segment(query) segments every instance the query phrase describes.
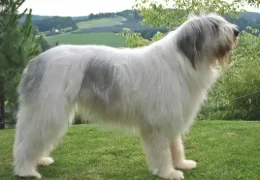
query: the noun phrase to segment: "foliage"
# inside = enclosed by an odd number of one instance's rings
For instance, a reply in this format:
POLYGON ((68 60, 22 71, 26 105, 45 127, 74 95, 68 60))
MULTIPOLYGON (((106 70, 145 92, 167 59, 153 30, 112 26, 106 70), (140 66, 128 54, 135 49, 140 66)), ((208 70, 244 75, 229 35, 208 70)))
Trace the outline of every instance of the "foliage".
POLYGON ((18 8, 23 4, 24 0, 7 0, 1 1, 0 22, 0 55, 1 59, 0 64, 0 75, 4 80, 6 88, 5 95, 5 99, 8 104, 17 104, 16 93, 16 88, 22 71, 25 67, 30 59, 41 51, 39 44, 41 40, 41 36, 37 36, 37 30, 32 27, 31 20, 31 9, 29 12, 23 24, 19 23, 20 18, 27 12, 26 8, 22 14, 17 13, 18 8))
POLYGON ((141 33, 141 36, 145 39, 152 40, 155 35, 159 32, 164 34, 168 32, 169 31, 165 28, 146 28, 139 30, 135 30, 135 32, 137 32, 141 33))
MULTIPOLYGON (((55 148, 53 155, 55 163, 48 167, 39 167, 39 171, 45 180, 63 180, 67 179, 88 180, 123 180, 127 179, 132 180, 162 180, 151 175, 147 169, 145 155, 140 143, 140 139, 136 136, 129 136, 119 132, 104 130, 92 125, 76 125, 71 127, 59 147, 55 148)), ((198 121, 192 128, 185 140, 186 152, 188 158, 198 161, 198 167, 189 171, 185 171, 185 179, 194 180, 258 180, 260 163, 259 159, 260 135, 259 131, 260 127, 260 123, 215 121, 198 121)), ((5 130, 0 132, 0 160, 0 180, 14 180, 12 168, 12 150, 14 134, 14 130, 5 130)))
POLYGON ((208 12, 216 12, 223 15, 230 15, 234 16, 235 9, 241 8, 243 2, 235 0, 232 4, 226 1, 222 0, 207 0, 203 1, 199 0, 188 1, 178 0, 165 0, 164 3, 158 3, 151 0, 136 0, 135 8, 139 10, 143 19, 143 23, 151 25, 153 27, 167 27, 171 29, 184 22, 189 14, 192 12, 195 14, 198 14, 203 11, 208 12))
POLYGON ((130 29, 126 28, 123 29, 125 30, 121 33, 117 33, 120 35, 125 37, 125 40, 128 45, 128 47, 132 48, 137 47, 145 46, 160 39, 166 35, 160 32, 155 33, 151 40, 146 39, 142 37, 141 33, 132 32, 130 29))
MULTIPOLYGON (((85 31, 90 32, 95 32, 93 31, 102 32, 115 32, 121 32, 124 28, 128 28, 135 32, 139 32, 143 30, 143 27, 151 32, 141 33, 142 37, 148 39, 152 39, 150 34, 155 35, 154 31, 156 31, 158 27, 155 24, 154 28, 146 25, 147 24, 143 20, 143 25, 139 24, 142 19, 141 14, 135 9, 130 10, 125 10, 120 12, 106 13, 90 14, 89 16, 67 17, 41 16, 35 15, 32 16, 32 22, 38 27, 37 22, 41 27, 45 27, 46 21, 52 21, 51 26, 49 26, 47 31, 51 31, 53 28, 57 28, 61 23, 64 28, 58 29, 61 31, 68 32, 76 30, 79 28, 81 32, 85 31), (115 19, 119 19, 122 18, 127 21, 122 21, 118 25, 119 20, 113 21, 115 19), (68 23, 64 21, 67 18, 72 18, 68 19, 68 23), (110 28, 104 28, 108 26, 110 28), (78 27, 74 26, 77 24, 78 27), (106 22, 102 22, 105 20, 106 22), (110 23, 110 19, 112 22, 110 23)), ((253 12, 246 12, 244 13, 240 13, 240 18, 233 18, 226 16, 227 19, 239 26, 241 30, 245 30, 248 25, 254 28, 260 29, 260 14, 253 12)), ((166 28, 168 23, 161 24, 166 21, 162 16, 162 20, 159 24, 160 27, 166 28)), ((168 9, 169 13, 178 13, 173 10, 168 9)), ((49 32, 48 35, 55 35, 55 32, 49 32)), ((23 15, 20 22, 24 22, 24 17, 23 15)), ((172 4, 174 0, 170 0, 168 4, 172 4)), ((152 19, 150 20, 154 23, 158 22, 152 19)), ((238 1, 236 1, 234 5, 238 5, 238 1)), ((212 8, 208 6, 206 10, 212 8)), ((195 0, 192 2, 196 4, 195 0)), ((224 13, 227 14, 232 14, 230 13, 224 13)), ((140 0, 136 2, 141 2, 140 0)), ((206 3, 210 1, 205 1, 206 3)), ((180 19, 176 18, 178 21, 180 19)), ((177 3, 180 1, 176 1, 177 3)), ((184 5, 183 3, 180 5, 184 5)), ((40 31, 42 32, 42 28, 40 31)), ((46 31, 43 32, 46 33, 46 31)))
POLYGON ((137 11, 135 10, 126 10, 124 11, 112 13, 102 13, 94 14, 92 12, 89 16, 77 17, 68 17, 52 16, 54 17, 43 16, 43 18, 41 18, 37 16, 34 18, 37 19, 33 21, 33 25, 37 27, 38 28, 40 32, 50 31, 55 28, 60 30, 65 28, 72 27, 72 30, 77 30, 79 25, 81 29, 83 27, 85 23, 84 22, 87 22, 87 26, 92 20, 107 19, 111 19, 120 17, 124 17, 128 19, 128 20, 139 21, 140 17, 137 11), (83 22, 84 23, 77 23, 79 22, 83 22))
POLYGON ((42 38, 40 42, 40 45, 43 52, 51 48, 51 46, 50 46, 45 38, 42 38))
POLYGON ((130 29, 126 28, 125 28, 123 33, 117 33, 120 35, 124 36, 127 44, 129 45, 127 46, 131 48, 136 47, 145 46, 151 43, 150 42, 150 41, 146 39, 144 39, 142 38, 140 33, 132 33, 130 29))
MULTIPOLYGON (((47 19, 45 18, 50 18, 53 16, 49 16, 37 15, 32 15, 32 22, 38 20, 47 19)), ((19 21, 21 22, 19 23, 24 23, 25 20, 27 16, 26 12, 23 16, 22 14, 22 16, 19 21)))
MULTIPOLYGON (((244 12, 246 11, 242 8, 249 3, 245 0, 241 1, 235 0, 230 3, 228 1, 220 0, 207 0, 203 1, 197 0, 190 1, 176 0, 164 0, 163 3, 159 3, 152 0, 136 0, 136 4, 133 7, 138 10, 142 19, 142 23, 148 25, 152 27, 159 28, 157 27, 167 28, 171 30, 175 28, 186 20, 188 15, 192 14, 198 14, 202 12, 215 12, 220 14, 224 16, 227 16, 233 20, 238 17, 240 12, 244 12)), ((260 4, 257 2, 251 2, 250 0, 250 4, 257 6, 260 4)), ((134 39, 135 34, 131 33, 134 39)), ((134 45, 129 44, 130 47, 134 45)))
POLYGON ((120 12, 112 12, 100 13, 94 14, 92 13, 87 16, 80 17, 76 17, 74 18, 76 22, 84 21, 88 21, 100 19, 106 18, 110 18, 119 17, 117 16, 123 17, 129 20, 138 21, 142 20, 138 12, 137 11, 137 10, 132 9, 134 10, 124 10, 120 12))
POLYGON ((37 27, 38 28, 40 32, 51 31, 54 29, 59 29, 59 30, 64 28, 71 27, 76 30, 77 29, 76 22, 71 18, 73 17, 63 17, 55 16, 53 17, 47 18, 33 21, 33 25, 37 27))

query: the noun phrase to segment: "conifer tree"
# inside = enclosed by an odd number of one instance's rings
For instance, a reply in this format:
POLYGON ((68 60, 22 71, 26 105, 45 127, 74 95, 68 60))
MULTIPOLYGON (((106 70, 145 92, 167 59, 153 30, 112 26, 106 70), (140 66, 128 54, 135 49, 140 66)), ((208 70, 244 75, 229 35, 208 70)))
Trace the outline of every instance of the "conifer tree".
POLYGON ((13 105, 17 104, 17 100, 16 89, 19 82, 20 76, 23 70, 30 59, 41 51, 40 44, 41 36, 37 36, 37 31, 33 28, 31 20, 32 14, 31 16, 32 11, 31 8, 27 14, 28 9, 25 9, 22 13, 18 13, 18 10, 25 1, 26 0, 1 0, 0 3, 0 129, 4 129, 5 115, 5 105, 13 105), (26 19, 22 24, 20 20, 26 14, 26 19))

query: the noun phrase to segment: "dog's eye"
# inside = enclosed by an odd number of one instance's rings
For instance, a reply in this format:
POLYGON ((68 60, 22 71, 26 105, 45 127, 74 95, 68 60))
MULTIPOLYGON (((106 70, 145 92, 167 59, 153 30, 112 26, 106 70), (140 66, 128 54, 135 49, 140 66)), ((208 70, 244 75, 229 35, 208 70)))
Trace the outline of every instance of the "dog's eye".
POLYGON ((237 37, 239 35, 240 31, 236 29, 233 30, 235 36, 237 37))

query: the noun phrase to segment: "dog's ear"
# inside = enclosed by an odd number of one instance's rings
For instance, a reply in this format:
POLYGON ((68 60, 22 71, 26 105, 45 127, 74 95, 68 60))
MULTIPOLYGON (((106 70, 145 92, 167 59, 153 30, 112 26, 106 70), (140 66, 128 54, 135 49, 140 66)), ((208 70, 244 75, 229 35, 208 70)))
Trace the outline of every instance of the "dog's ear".
MULTIPOLYGON (((232 31, 232 38, 226 38, 223 40, 218 42, 217 46, 216 46, 212 49, 215 57, 217 58, 218 63, 223 64, 229 61, 230 53, 231 48, 232 50, 232 43, 233 45, 232 39, 234 39, 235 37, 235 32, 232 31), (234 35, 234 38, 233 37, 234 35)), ((221 22, 217 19, 209 17, 208 20, 210 26, 211 34, 212 37, 217 36, 217 38, 219 38, 220 32, 219 24, 221 24, 221 22)))
MULTIPOLYGON (((186 31, 182 32, 177 42, 177 46, 182 53, 189 59, 194 69, 196 69, 196 61, 201 54, 203 49, 203 44, 205 40, 205 36, 203 33, 203 28, 199 27, 194 23, 190 22, 192 23, 186 24, 187 26, 186 28, 182 28, 186 31)), ((195 23, 199 23, 201 22, 197 22, 195 23)))

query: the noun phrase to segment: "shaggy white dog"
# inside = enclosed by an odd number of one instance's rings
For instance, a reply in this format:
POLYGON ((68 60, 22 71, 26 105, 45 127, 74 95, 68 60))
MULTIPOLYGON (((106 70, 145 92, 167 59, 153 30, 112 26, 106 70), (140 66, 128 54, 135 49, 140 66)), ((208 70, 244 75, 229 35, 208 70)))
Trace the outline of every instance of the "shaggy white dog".
POLYGON ((31 60, 24 72, 19 86, 20 108, 17 116, 18 120, 16 128, 16 134, 14 146, 14 173, 19 176, 32 176, 42 178, 36 169, 39 164, 48 165, 54 162, 49 153, 67 131, 70 120, 70 115, 76 104, 88 119, 109 124, 113 123, 128 127, 132 126, 139 129, 146 154, 148 167, 152 173, 166 179, 184 179, 183 172, 176 169, 191 169, 196 167, 196 162, 185 158, 181 135, 189 129, 200 107, 201 103, 205 100, 207 91, 217 78, 217 65, 229 62, 230 55, 237 42, 238 31, 236 26, 228 22, 219 15, 210 13, 198 16, 190 16, 188 20, 175 30, 162 39, 148 46, 130 49, 125 47, 120 49, 105 46, 89 45, 63 45, 50 49, 31 60))

